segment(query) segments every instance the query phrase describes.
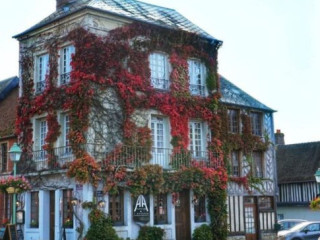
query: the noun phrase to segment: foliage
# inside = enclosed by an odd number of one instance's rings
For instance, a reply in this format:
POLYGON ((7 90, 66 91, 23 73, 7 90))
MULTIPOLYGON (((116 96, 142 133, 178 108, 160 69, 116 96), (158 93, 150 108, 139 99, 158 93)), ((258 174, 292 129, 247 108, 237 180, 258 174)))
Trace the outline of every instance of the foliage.
POLYGON ((101 212, 103 211, 96 209, 94 209, 90 212, 89 217, 91 224, 85 237, 86 240, 120 240, 120 239, 117 235, 113 227, 112 228, 112 223, 110 219, 105 216, 104 212, 101 212))
POLYGON ((208 225, 204 224, 194 230, 192 237, 193 240, 209 240, 213 239, 213 236, 211 228, 208 225))
POLYGON ((158 227, 142 226, 139 231, 139 234, 137 240, 162 240, 164 235, 164 230, 158 227))
POLYGON ((27 191, 31 189, 31 186, 29 182, 26 178, 22 176, 22 177, 17 176, 17 177, 10 176, 5 178, 3 176, 0 180, 0 188, 2 192, 6 192, 6 189, 10 187, 11 187, 15 188, 17 192, 22 192, 27 191))
POLYGON ((313 210, 320 210, 320 197, 318 197, 314 199, 310 202, 310 208, 313 210))

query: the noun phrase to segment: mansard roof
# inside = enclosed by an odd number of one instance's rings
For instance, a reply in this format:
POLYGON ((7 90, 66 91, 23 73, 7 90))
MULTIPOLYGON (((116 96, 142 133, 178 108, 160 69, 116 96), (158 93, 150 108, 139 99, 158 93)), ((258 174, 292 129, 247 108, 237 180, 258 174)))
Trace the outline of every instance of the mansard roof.
POLYGON ((13 37, 17 38, 21 37, 37 29, 47 25, 55 21, 63 18, 71 14, 84 9, 91 9, 126 18, 134 21, 138 21, 165 27, 178 30, 182 30, 200 35, 200 36, 211 40, 215 40, 221 42, 213 37, 173 9, 166 8, 135 0, 79 0, 75 1, 72 1, 67 5, 58 9, 53 13, 34 26, 19 34, 13 37))
POLYGON ((268 112, 274 112, 274 110, 268 107, 257 100, 248 94, 232 83, 226 79, 224 77, 220 76, 220 89, 222 97, 221 97, 220 101, 223 103, 240 107, 250 108, 268 112))
POLYGON ((17 76, 15 76, 4 80, 0 80, 0 101, 4 100, 8 95, 14 88, 18 87, 19 83, 19 80, 17 76))
POLYGON ((309 142, 307 143, 294 144, 286 145, 278 145, 276 151, 278 184, 289 183, 302 182, 315 181, 314 175, 316 171, 320 166, 320 142, 309 142))

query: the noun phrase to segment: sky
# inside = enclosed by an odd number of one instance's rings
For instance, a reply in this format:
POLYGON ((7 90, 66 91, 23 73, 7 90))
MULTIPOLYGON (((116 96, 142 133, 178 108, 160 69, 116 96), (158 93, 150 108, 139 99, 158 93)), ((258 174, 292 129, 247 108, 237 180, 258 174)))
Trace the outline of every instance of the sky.
MULTIPOLYGON (((177 0, 144 0, 147 2, 176 10, 214 37, 224 42, 219 51, 219 73, 258 100, 276 111, 274 115, 274 127, 284 133, 286 144, 320 141, 320 20, 320 0, 314 0, 177 0)), ((55 0, 11 0, 1 2, 0 15, 0 80, 19 75, 18 62, 18 42, 12 36, 19 33, 36 24, 55 10, 55 0)))

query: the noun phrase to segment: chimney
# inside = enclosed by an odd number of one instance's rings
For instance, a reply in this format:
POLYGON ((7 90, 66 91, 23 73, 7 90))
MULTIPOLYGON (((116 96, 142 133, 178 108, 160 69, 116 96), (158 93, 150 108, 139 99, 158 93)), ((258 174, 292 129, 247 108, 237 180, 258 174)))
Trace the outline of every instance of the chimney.
POLYGON ((284 134, 280 132, 282 131, 279 129, 277 129, 275 135, 275 144, 278 145, 285 145, 284 136, 284 134))
POLYGON ((77 1, 75 0, 56 0, 56 8, 57 10, 63 7, 68 4, 77 1))

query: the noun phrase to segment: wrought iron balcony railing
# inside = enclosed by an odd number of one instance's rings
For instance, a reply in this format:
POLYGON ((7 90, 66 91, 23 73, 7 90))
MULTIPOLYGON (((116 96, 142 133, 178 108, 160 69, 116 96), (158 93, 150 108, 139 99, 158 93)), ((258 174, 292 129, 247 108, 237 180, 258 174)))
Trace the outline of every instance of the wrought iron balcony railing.
POLYGON ((190 92, 192 95, 205 96, 206 94, 205 90, 206 90, 205 86, 204 85, 194 84, 190 84, 189 86, 190 92))
POLYGON ((168 90, 169 88, 169 80, 165 79, 155 78, 151 78, 151 85, 155 88, 163 90, 168 90))
MULTIPOLYGON (((117 147, 111 151, 107 149, 106 145, 85 144, 80 147, 80 149, 86 152, 103 166, 110 164, 118 166, 122 166, 133 169, 146 164, 157 164, 161 166, 166 170, 172 170, 180 168, 182 166, 190 166, 193 161, 200 165, 215 168, 221 165, 218 154, 206 151, 195 151, 183 150, 179 152, 173 152, 173 150, 168 148, 152 148, 151 151, 144 147, 130 146, 123 146, 117 147)), ((67 164, 71 163, 75 158, 70 147, 58 147, 49 152, 44 150, 36 151, 29 153, 25 153, 22 158, 24 166, 21 166, 21 171, 28 172, 34 172, 48 170, 59 170, 67 167, 67 164)))
POLYGON ((40 93, 44 91, 46 83, 43 79, 42 81, 36 82, 36 90, 35 88, 36 93, 40 93))
POLYGON ((69 83, 70 83, 70 72, 62 74, 60 76, 60 85, 65 85, 69 83))

